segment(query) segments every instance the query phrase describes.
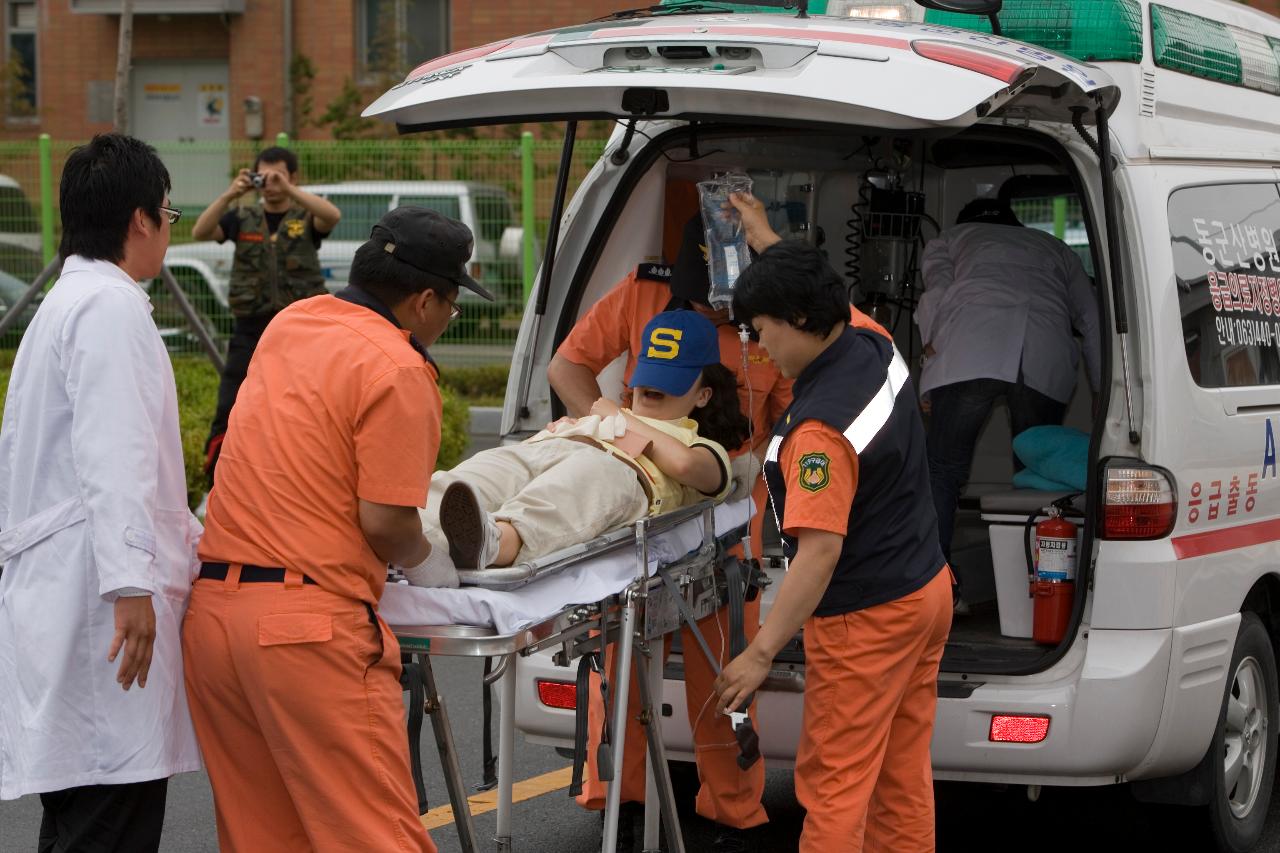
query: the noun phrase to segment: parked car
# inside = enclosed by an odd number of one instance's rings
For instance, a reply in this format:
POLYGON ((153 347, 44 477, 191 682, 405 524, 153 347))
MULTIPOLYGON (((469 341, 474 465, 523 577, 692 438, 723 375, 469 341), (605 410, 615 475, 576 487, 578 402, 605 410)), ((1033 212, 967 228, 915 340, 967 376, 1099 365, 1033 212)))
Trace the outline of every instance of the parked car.
POLYGON ((17 181, 6 175, 0 174, 0 245, 15 246, 34 252, 39 252, 42 248, 42 239, 39 219, 33 206, 17 181))
MULTIPOLYGON (((44 267, 42 256, 37 251, 0 240, 0 317, 6 315, 10 306, 14 305, 26 292, 44 267)), ((15 346, 35 313, 43 294, 38 294, 0 340, 0 346, 15 346)))
MULTIPOLYGON (((373 225, 389 210, 402 205, 416 205, 430 208, 466 223, 476 237, 470 272, 477 279, 491 284, 500 295, 515 296, 520 292, 522 229, 515 222, 509 198, 502 188, 481 183, 460 181, 355 181, 329 184, 307 185, 303 189, 331 200, 342 212, 342 220, 320 247, 319 258, 328 289, 335 292, 346 284, 354 251, 368 238, 373 225)), ((234 248, 233 244, 205 241, 172 245, 166 255, 166 264, 213 329, 229 330, 231 321, 227 297, 234 248)), ((461 299, 471 301, 479 298, 464 289, 461 299)))
MULTIPOLYGON (((1275 648, 1280 644, 1280 505, 1275 429, 1280 403, 1280 125, 1260 119, 1280 106, 1280 21, 1225 0, 1005 0, 1004 36, 992 36, 984 18, 954 14, 918 23, 917 6, 875 0, 900 20, 745 13, 671 6, 490 45, 436 60, 384 94, 364 112, 412 128, 614 117, 621 126, 566 208, 538 317, 529 306, 515 352, 502 424, 506 440, 521 440, 563 413, 545 375, 557 346, 576 321, 639 263, 672 260, 664 236, 690 214, 691 183, 733 168, 764 177, 794 170, 784 187, 807 205, 800 237, 820 244, 843 269, 860 260, 862 280, 896 280, 911 255, 885 239, 867 242, 858 220, 892 193, 914 193, 929 221, 950 224, 963 204, 1018 173, 1058 177, 1079 196, 1083 229, 1068 238, 1088 250, 1097 281, 1104 372, 1096 409, 1081 388, 1065 420, 1090 436, 1070 618, 1060 641, 1036 642, 1024 542, 1040 509, 1070 493, 1012 489, 1006 419, 993 416, 985 429, 957 526, 956 565, 991 590, 980 609, 955 622, 941 665, 932 752, 935 779, 1008 785, 1110 786, 1125 783, 1142 800, 1180 805, 1210 837, 1185 849, 1258 850, 1275 780, 1280 708, 1275 648), (1034 6, 1071 10, 1052 22, 1034 6), (884 185, 881 193, 860 193, 874 178, 884 185)), ((514 718, 529 740, 565 748, 573 744, 575 674, 556 663, 550 650, 518 658, 514 718)), ((794 761, 803 713, 804 648, 798 643, 783 650, 757 699, 761 752, 783 767, 794 761)), ((668 756, 690 760, 692 744, 685 713, 663 713, 661 728, 668 756)), ((684 708, 681 659, 672 655, 662 708, 684 708)), ((913 322, 892 324, 903 354, 921 351, 913 322)), ((621 390, 616 368, 600 378, 606 395, 621 390)))

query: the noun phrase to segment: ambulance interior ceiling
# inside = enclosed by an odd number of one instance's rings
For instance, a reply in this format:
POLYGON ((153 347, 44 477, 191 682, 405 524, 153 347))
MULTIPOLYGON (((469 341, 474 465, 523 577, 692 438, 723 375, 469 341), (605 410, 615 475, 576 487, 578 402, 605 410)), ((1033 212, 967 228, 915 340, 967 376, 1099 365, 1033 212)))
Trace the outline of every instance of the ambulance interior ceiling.
MULTIPOLYGON (((962 206, 978 196, 1007 196, 1025 225, 1054 232, 1054 197, 1065 197, 1058 214, 1065 215, 1065 239, 1092 272, 1093 260, 1086 214, 1074 191, 1075 179, 1058 162, 1042 136, 996 127, 984 127, 949 136, 891 134, 873 130, 842 135, 770 131, 726 136, 712 132, 699 133, 693 155, 686 139, 669 146, 635 185, 603 245, 579 304, 579 315, 643 261, 671 263, 675 258, 681 226, 697 210, 693 184, 720 172, 745 170, 753 178, 755 194, 766 202, 773 228, 785 237, 816 241, 851 287, 851 300, 870 314, 875 307, 918 379, 921 343, 911 315, 912 298, 920 292, 919 260, 924 244, 953 223, 962 206)), ((977 447, 969 494, 1009 488, 1013 470, 1007 412, 998 405, 977 447)), ((1087 431, 1090 427, 1090 395, 1083 364, 1066 424, 1087 431)), ((621 360, 600 375, 605 394, 621 392, 621 360)))

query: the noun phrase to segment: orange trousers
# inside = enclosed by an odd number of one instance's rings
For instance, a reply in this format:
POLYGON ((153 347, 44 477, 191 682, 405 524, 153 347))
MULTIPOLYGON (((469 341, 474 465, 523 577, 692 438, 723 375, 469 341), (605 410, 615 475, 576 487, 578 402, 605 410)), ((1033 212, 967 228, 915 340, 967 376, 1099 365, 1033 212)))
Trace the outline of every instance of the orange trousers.
MULTIPOLYGON (((686 706, 695 749, 695 758, 700 785, 696 800, 697 814, 723 825, 745 829, 765 824, 769 819, 761 803, 765 778, 763 759, 744 772, 737 764, 738 747, 729 718, 716 713, 715 674, 688 628, 682 629, 686 706)), ((630 683, 624 762, 620 772, 615 766, 615 782, 621 782, 621 802, 644 802, 646 792, 645 777, 648 741, 638 720, 640 701, 635 676, 630 683)), ((605 719, 604 703, 600 693, 600 677, 593 673, 590 680, 587 757, 582 793, 575 800, 586 809, 604 809, 608 784, 600 780, 596 758, 605 719)), ((723 608, 697 623, 721 668, 730 660, 730 641, 727 609, 723 608)), ((749 527, 753 557, 761 556, 764 513, 768 511, 768 491, 762 477, 756 480, 751 497, 756 508, 749 527)), ((747 642, 753 640, 760 627, 760 599, 745 605, 744 623, 747 642)), ((615 665, 612 645, 606 650, 605 669, 614 684, 615 665)), ((755 725, 755 705, 748 711, 755 725)), ((669 642, 664 648, 664 662, 670 650, 669 642)))
POLYGON ((841 615, 809 618, 804 629, 806 683, 802 729, 795 767, 796 798, 807 810, 799 848, 802 853, 932 853, 935 848, 934 808, 930 748, 937 699, 936 686, 939 665, 950 628, 952 609, 950 573, 946 567, 918 591, 884 604, 841 615))
POLYGON ((182 631, 186 686, 194 725, 213 789, 220 850, 235 853, 330 851, 437 851, 420 821, 410 768, 399 674, 401 668, 398 642, 379 618, 375 626, 365 604, 302 583, 293 572, 285 583, 239 583, 240 567, 232 565, 226 581, 196 581, 182 631))
MULTIPOLYGON (((737 764, 738 747, 729 718, 716 713, 715 674, 688 628, 682 630, 686 707, 693 735, 696 762, 700 785, 696 801, 696 813, 720 824, 743 829, 765 824, 769 819, 761 803, 765 777, 763 759, 744 772, 737 764)), ((647 743, 643 727, 636 721, 640 711, 639 691, 634 674, 630 684, 624 761, 620 774, 615 766, 615 784, 621 782, 621 802, 644 802, 646 790, 645 779, 647 743)), ((587 761, 582 792, 576 802, 588 809, 604 809, 608 784, 599 779, 596 755, 605 718, 599 675, 591 675, 587 761)), ((730 652, 727 609, 722 609, 697 623, 722 667, 728 661, 730 652)), ((746 634, 749 642, 759 629, 760 598, 745 605, 746 634)), ((616 669, 612 645, 607 651, 605 669, 612 679, 616 669)), ((664 648, 664 661, 670 648, 664 648)))

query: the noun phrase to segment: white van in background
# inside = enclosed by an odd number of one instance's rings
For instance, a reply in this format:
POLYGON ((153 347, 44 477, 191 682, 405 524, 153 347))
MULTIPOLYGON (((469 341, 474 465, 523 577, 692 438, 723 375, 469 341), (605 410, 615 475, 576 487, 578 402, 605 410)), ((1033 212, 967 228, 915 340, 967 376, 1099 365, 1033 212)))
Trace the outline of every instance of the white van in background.
MULTIPOLYGON (((471 264, 471 276, 491 284, 497 293, 505 287, 512 293, 520 292, 523 229, 519 226, 506 191, 500 187, 476 182, 452 181, 353 181, 303 186, 305 190, 331 200, 343 214, 338 226, 322 243, 318 253, 327 288, 334 291, 345 287, 355 250, 368 238, 371 228, 387 211, 404 204, 428 207, 467 224, 476 238, 471 264)), ((166 264, 213 328, 229 332, 231 322, 227 296, 235 245, 229 242, 204 241, 172 245, 166 253, 166 264)), ((0 181, 0 203, 4 187, 0 181)))
MULTIPOLYGON (((1025 785, 1101 786, 1128 783, 1141 799, 1182 804, 1204 843, 1189 834, 1187 849, 1251 850, 1260 836, 1271 796, 1280 730, 1276 653, 1280 637, 1280 492, 1275 439, 1280 408, 1280 20, 1223 0, 1004 0, 1003 36, 991 35, 985 19, 877 0, 874 19, 855 16, 868 3, 840 0, 849 17, 743 14, 664 7, 486 45, 425 64, 367 109, 410 132, 456 125, 614 118, 620 124, 603 155, 562 211, 553 268, 543 270, 520 332, 502 425, 510 440, 525 437, 562 413, 545 376, 556 347, 581 315, 639 263, 672 258, 663 227, 684 220, 690 183, 727 170, 747 170, 785 235, 812 240, 849 279, 852 299, 886 305, 899 348, 911 363, 921 347, 910 316, 919 287, 918 250, 974 196, 998 193, 1009 181, 1046 186, 1080 204, 1073 246, 1089 255, 1103 321, 1103 391, 1096 415, 1083 391, 1073 402, 1066 421, 1091 435, 1079 568, 1070 628, 1059 645, 1040 646, 1017 627, 1027 600, 996 595, 1007 571, 1027 590, 1019 533, 1026 517, 1062 494, 1012 490, 1008 429, 999 415, 987 427, 958 524, 957 562, 989 583, 990 599, 956 622, 942 665, 932 761, 938 779, 1025 785)), ((797 637, 758 696, 762 750, 772 763, 793 761, 801 716, 804 646, 797 637)), ((539 681, 573 683, 572 673, 539 654, 521 660, 517 721, 529 739, 565 748, 572 741, 573 711, 541 699, 539 681)), ((663 719, 668 755, 692 758, 687 720, 681 711, 663 719)), ((680 658, 672 656, 664 704, 683 709, 680 658)), ((619 388, 616 365, 601 376, 606 391, 619 388)))

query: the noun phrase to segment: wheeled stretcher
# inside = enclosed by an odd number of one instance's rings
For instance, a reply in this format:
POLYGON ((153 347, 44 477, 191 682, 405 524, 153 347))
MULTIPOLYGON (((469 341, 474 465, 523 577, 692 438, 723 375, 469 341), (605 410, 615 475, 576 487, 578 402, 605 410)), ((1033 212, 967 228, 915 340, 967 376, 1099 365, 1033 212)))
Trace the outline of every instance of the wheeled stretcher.
MULTIPOLYGON (((499 698, 498 795, 495 849, 501 853, 512 850, 511 828, 515 726, 516 666, 517 658, 559 646, 555 661, 564 665, 616 642, 616 671, 611 679, 608 704, 610 741, 603 764, 621 771, 632 667, 641 693, 641 722, 647 731, 648 749, 644 850, 657 850, 659 817, 665 827, 669 850, 684 852, 655 706, 661 699, 663 638, 687 622, 712 614, 732 595, 745 595, 743 568, 726 551, 747 535, 751 501, 715 506, 709 501, 650 518, 533 562, 507 568, 459 573, 464 586, 455 590, 388 586, 380 610, 399 640, 405 661, 405 688, 410 693, 409 739, 420 804, 425 806, 419 739, 424 712, 430 718, 463 851, 480 851, 443 699, 436 689, 430 658, 436 655, 483 657, 498 661, 485 680, 496 685, 499 698)), ((621 785, 609 784, 602 851, 615 849, 621 785)))

